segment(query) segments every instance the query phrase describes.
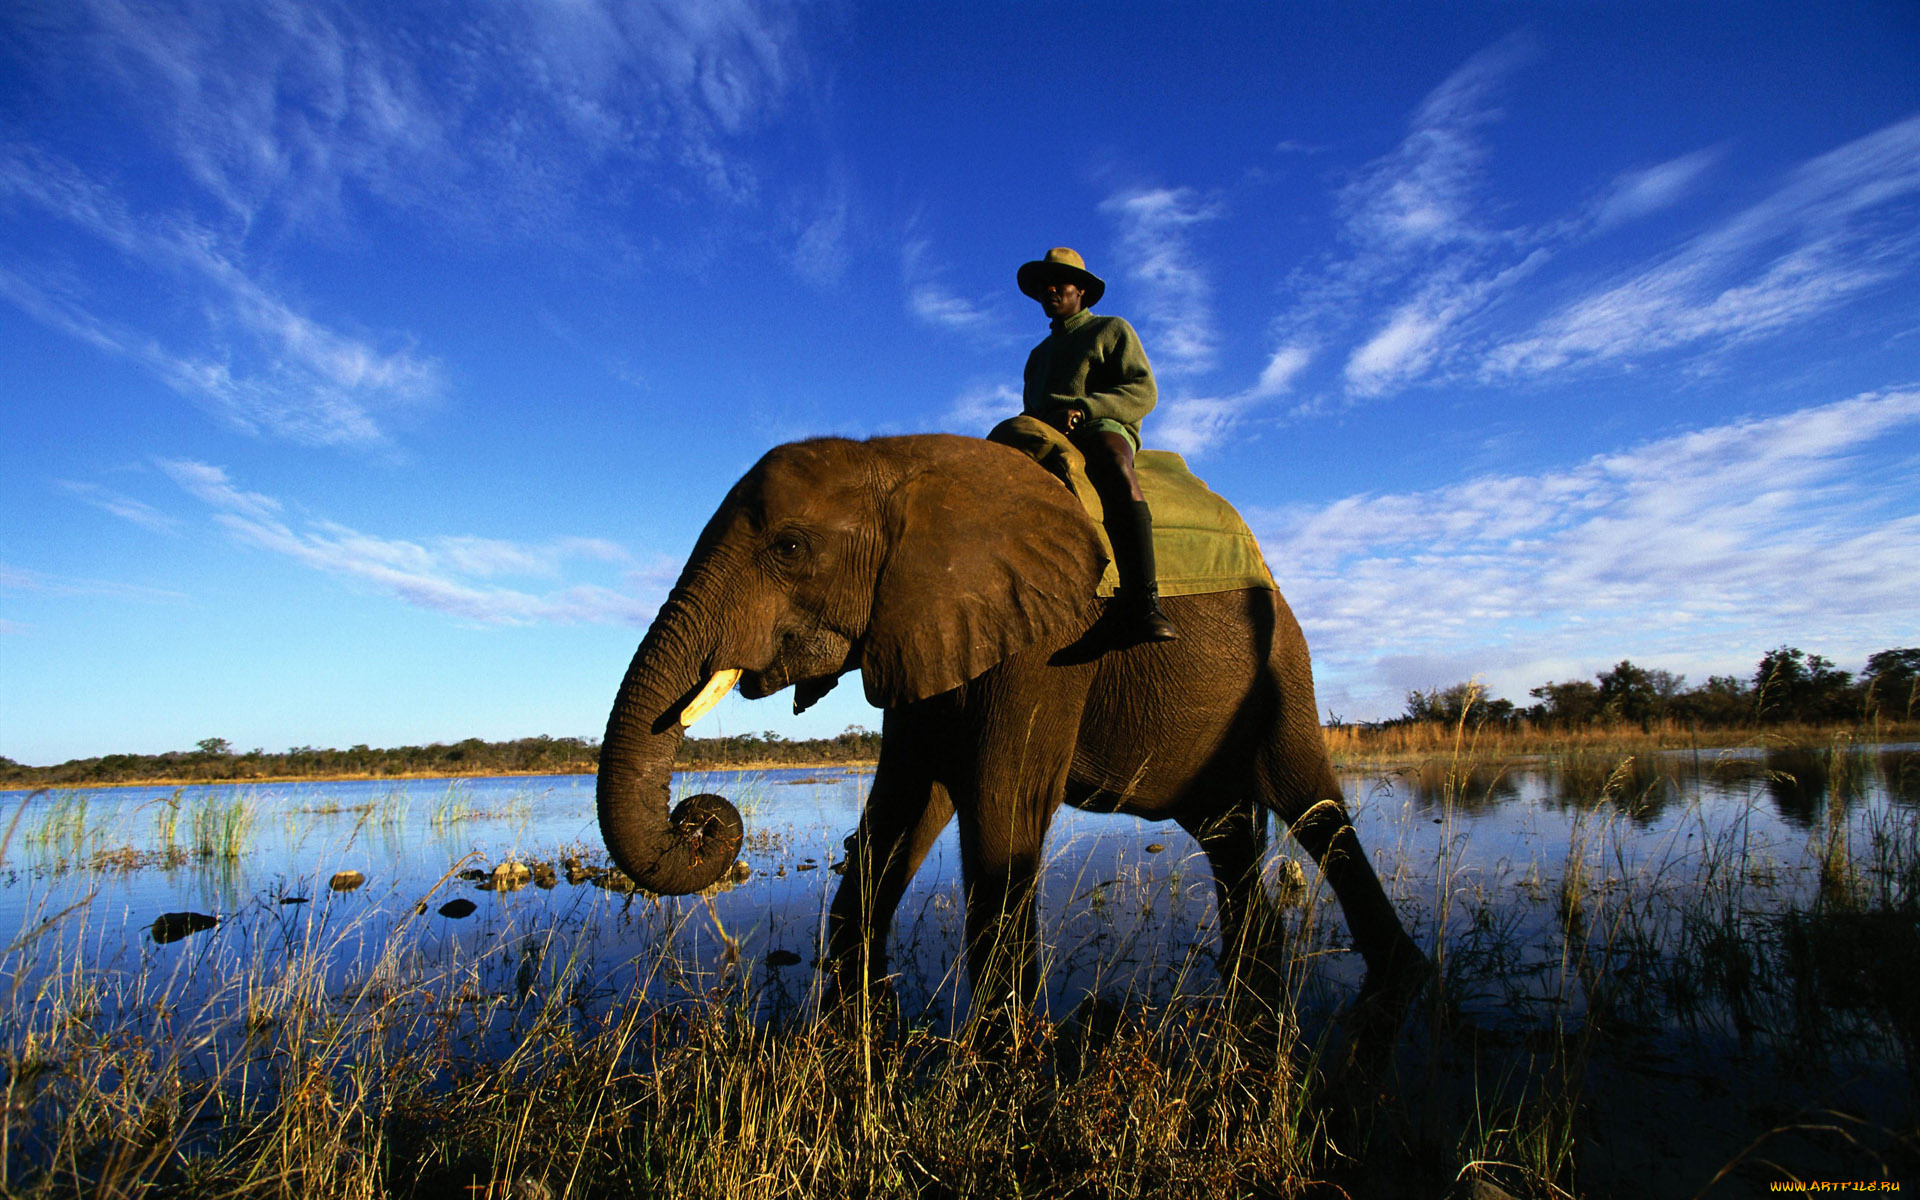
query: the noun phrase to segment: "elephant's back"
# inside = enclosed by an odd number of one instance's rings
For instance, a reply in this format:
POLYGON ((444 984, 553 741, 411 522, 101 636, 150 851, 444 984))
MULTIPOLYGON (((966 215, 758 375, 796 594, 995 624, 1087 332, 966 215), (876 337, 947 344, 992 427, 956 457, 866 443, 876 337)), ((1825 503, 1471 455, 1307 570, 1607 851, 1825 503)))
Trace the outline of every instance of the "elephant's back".
POLYGON ((1296 740, 1307 733, 1320 746, 1317 712, 1304 640, 1291 613, 1276 591, 1257 589, 1169 598, 1163 604, 1181 633, 1178 641, 1143 645, 1108 653, 1101 659, 1084 712, 1079 745, 1072 772, 1076 784, 1126 798, 1121 808, 1148 814, 1176 807, 1184 796, 1226 783, 1248 770, 1257 753, 1280 737, 1296 740))

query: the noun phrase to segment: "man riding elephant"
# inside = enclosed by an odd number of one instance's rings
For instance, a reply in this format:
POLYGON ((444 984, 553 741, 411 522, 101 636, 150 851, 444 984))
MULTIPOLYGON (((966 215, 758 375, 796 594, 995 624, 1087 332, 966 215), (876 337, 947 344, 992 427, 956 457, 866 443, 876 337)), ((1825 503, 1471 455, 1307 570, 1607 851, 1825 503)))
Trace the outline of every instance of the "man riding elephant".
POLYGON ((1023 411, 1061 431, 1083 453, 1088 477, 1100 498, 1120 584, 1108 620, 1110 638, 1121 645, 1176 639, 1178 632, 1160 608, 1150 512, 1134 472, 1133 455, 1140 445, 1140 422, 1156 405, 1157 391, 1152 371, 1137 334, 1123 317, 1095 315, 1091 310, 1104 294, 1105 283, 1086 269, 1082 256, 1070 248, 1056 247, 1017 270, 1019 290, 1039 303, 1051 322, 1051 334, 1031 351, 1024 370, 1023 411))

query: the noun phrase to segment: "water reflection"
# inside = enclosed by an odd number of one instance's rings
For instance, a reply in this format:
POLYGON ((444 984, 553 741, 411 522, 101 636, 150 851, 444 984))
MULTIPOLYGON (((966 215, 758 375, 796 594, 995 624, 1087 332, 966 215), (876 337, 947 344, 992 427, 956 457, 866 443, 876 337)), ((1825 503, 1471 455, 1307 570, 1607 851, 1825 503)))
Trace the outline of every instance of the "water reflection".
POLYGON ((1608 809, 1649 830, 1706 795, 1737 799, 1763 794, 1782 823, 1809 832, 1828 824, 1836 810, 1848 813, 1876 794, 1906 806, 1920 806, 1920 750, 1909 746, 1865 746, 1843 743, 1829 746, 1778 745, 1767 748, 1609 755, 1578 752, 1549 762, 1493 763, 1439 759, 1387 770, 1348 794, 1384 791, 1406 795, 1419 813, 1431 819, 1449 814, 1476 818, 1518 805, 1578 813, 1608 809))
POLYGON ((1882 787, 1895 801, 1907 806, 1920 806, 1920 749, 1909 747, 1885 747, 1878 752, 1877 761, 1882 787))
POLYGON ((1445 760, 1429 760, 1414 766, 1398 769, 1388 773, 1408 790, 1421 813, 1433 813, 1449 810, 1473 814, 1489 811, 1519 797, 1520 785, 1509 767, 1475 762, 1460 764, 1445 760))

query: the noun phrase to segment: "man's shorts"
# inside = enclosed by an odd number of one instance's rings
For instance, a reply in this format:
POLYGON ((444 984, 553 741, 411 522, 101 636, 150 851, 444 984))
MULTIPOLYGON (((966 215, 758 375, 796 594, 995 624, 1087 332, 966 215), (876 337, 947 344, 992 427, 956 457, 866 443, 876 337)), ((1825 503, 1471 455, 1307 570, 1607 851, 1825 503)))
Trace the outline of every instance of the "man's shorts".
POLYGON ((1074 434, 1075 438, 1089 434, 1110 432, 1120 434, 1129 442, 1136 453, 1140 448, 1140 441, 1136 432, 1119 421, 1108 418, 1089 418, 1083 422, 1074 434))

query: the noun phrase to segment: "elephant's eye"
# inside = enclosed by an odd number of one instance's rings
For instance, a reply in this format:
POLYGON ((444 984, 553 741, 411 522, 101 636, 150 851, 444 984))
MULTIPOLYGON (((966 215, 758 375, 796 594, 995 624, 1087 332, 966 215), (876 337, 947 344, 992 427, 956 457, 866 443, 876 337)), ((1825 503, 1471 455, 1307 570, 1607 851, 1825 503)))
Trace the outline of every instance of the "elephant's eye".
POLYGON ((807 547, 803 539, 793 533, 783 533, 775 538, 770 547, 773 554, 781 560, 790 562, 802 557, 807 547))

